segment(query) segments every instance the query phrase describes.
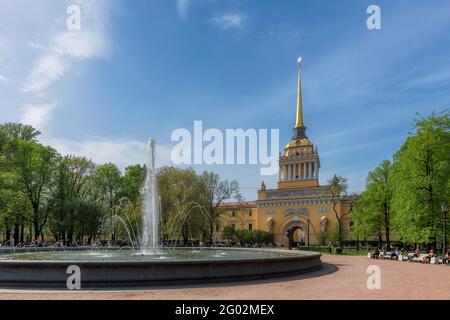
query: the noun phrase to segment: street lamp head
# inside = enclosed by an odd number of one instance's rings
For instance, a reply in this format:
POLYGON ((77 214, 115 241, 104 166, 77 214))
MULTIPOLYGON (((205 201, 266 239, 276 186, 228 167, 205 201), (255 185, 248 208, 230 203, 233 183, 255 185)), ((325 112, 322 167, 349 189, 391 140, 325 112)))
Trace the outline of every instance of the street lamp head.
POLYGON ((448 212, 448 206, 447 202, 444 202, 441 207, 443 213, 444 211, 444 213, 448 212))

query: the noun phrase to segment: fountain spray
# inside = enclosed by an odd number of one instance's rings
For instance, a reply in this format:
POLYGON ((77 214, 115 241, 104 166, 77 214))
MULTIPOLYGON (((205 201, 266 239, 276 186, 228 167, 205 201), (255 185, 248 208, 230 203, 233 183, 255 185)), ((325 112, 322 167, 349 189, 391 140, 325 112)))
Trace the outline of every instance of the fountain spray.
POLYGON ((149 154, 149 159, 147 165, 147 170, 145 182, 143 190, 144 196, 143 228, 142 236, 141 251, 144 253, 151 253, 156 254, 157 252, 159 239, 159 206, 157 184, 157 174, 155 165, 156 147, 156 140, 150 137, 147 147, 147 151, 149 154))

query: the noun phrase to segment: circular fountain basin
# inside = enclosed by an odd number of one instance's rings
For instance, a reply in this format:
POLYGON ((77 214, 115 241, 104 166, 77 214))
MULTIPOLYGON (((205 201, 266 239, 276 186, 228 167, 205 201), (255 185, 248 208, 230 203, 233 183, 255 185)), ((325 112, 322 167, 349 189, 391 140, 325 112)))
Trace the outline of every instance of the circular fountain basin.
POLYGON ((27 249, 0 252, 0 288, 36 288, 40 289, 61 288, 67 289, 67 280, 73 273, 67 271, 70 266, 79 266, 81 288, 121 288, 158 286, 162 285, 261 279, 304 273, 319 269, 321 266, 320 253, 274 249, 200 248, 184 248, 164 249, 155 254, 146 254, 142 255, 140 251, 132 250, 106 249, 98 250, 74 248, 54 251, 27 249))

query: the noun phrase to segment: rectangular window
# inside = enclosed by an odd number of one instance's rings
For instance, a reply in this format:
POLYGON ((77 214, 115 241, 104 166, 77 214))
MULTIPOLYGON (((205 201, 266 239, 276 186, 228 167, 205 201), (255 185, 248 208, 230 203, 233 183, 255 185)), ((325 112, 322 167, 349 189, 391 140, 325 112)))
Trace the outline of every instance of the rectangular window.
POLYGON ((248 230, 251 231, 252 231, 252 224, 249 224, 248 226, 248 230))
POLYGON ((249 213, 250 218, 252 216, 252 212, 250 208, 249 213))
POLYGON ((234 209, 232 212, 232 217, 235 217, 236 215, 236 213, 234 209))

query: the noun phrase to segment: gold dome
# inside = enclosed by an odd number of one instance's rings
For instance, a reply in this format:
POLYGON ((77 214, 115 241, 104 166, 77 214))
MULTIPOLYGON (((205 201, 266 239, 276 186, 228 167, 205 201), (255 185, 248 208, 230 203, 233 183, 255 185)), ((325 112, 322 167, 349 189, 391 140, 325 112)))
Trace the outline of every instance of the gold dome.
POLYGON ((307 146, 312 146, 312 143, 306 138, 295 138, 297 139, 293 139, 286 145, 285 149, 298 147, 307 146))

